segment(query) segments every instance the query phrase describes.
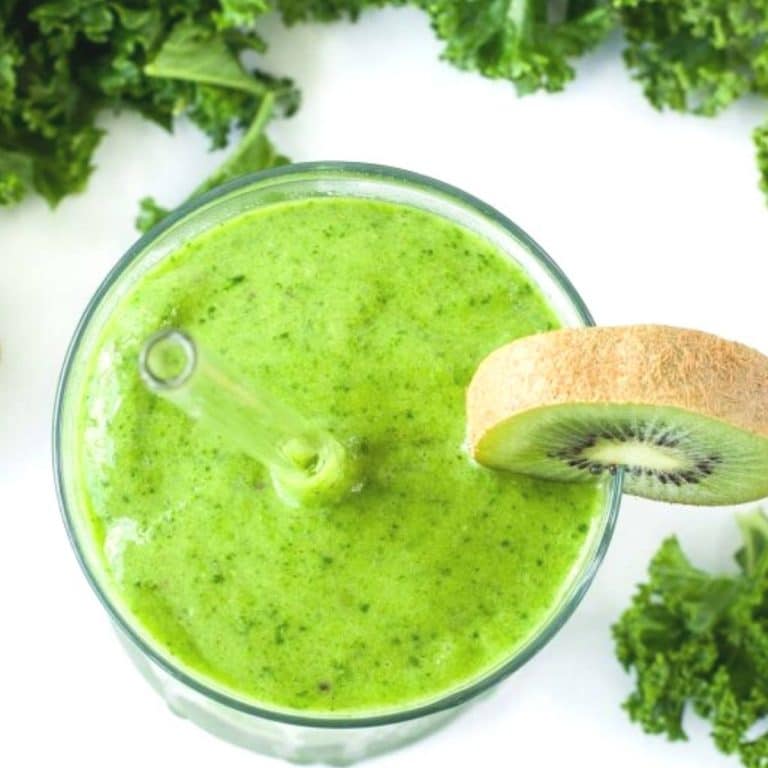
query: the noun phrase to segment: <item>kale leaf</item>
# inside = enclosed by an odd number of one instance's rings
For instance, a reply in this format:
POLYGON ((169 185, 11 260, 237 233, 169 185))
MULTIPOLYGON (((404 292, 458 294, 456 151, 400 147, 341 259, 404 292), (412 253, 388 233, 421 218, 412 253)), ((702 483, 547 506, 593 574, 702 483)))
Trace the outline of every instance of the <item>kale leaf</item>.
POLYGON ((34 189, 54 205, 65 195, 83 189, 92 170, 91 156, 103 133, 95 121, 101 109, 134 109, 170 130, 177 115, 185 114, 211 137, 212 147, 226 146, 233 127, 246 127, 253 122, 267 93, 280 91, 280 101, 290 109, 295 95, 285 83, 241 67, 240 53, 265 46, 254 30, 254 24, 269 8, 258 0, 176 0, 172 2, 123 0, 0 0, 0 204, 15 202, 34 189))
POLYGON ((614 13, 609 4, 600 0, 581 0, 555 4, 542 0, 422 0, 438 38, 446 41, 443 57, 462 69, 475 70, 487 77, 506 79, 514 83, 520 95, 538 90, 559 91, 575 76, 570 60, 594 47, 615 25, 614 13))
MULTIPOLYGON (((556 3, 545 0, 412 0, 412 4, 426 11, 437 36, 445 43, 443 57, 461 69, 476 71, 487 77, 511 80, 520 94, 525 94, 540 89, 560 91, 575 74, 570 60, 593 47, 615 26, 615 15, 609 0, 566 0, 556 3)), ((356 19, 365 8, 387 5, 405 5, 407 0, 276 0, 276 6, 288 24, 310 20, 329 21, 344 17, 356 19)))
POLYGON ((740 570, 734 575, 713 575, 692 566, 675 538, 666 539, 650 564, 648 583, 639 586, 630 606, 613 628, 618 660, 635 676, 635 689, 624 704, 632 720, 649 733, 662 733, 672 740, 686 739, 683 722, 688 707, 711 722, 712 738, 719 749, 728 754, 738 754, 746 768, 768 767, 768 735, 763 720, 768 714, 768 517, 758 510, 738 518, 744 545, 735 555, 740 570))
POLYGON ((286 23, 290 25, 300 22, 313 21, 322 21, 327 22, 345 18, 356 20, 363 11, 374 7, 393 6, 400 6, 408 4, 408 0, 274 0, 274 5, 286 23))
POLYGON ((619 12, 627 44, 625 59, 635 78, 640 82, 649 101, 658 108, 664 107, 711 116, 716 114, 743 95, 753 93, 768 97, 768 7, 765 0, 687 0, 683 2, 670 0, 613 0, 619 12))
MULTIPOLYGON (((458 67, 512 82, 521 95, 537 90, 560 91, 574 76, 573 61, 596 45, 618 24, 626 39, 625 61, 654 106, 712 116, 746 93, 768 98, 768 11, 766 0, 171 0, 0 0, 0 205, 15 203, 34 190, 54 205, 64 196, 83 189, 93 168, 92 155, 103 134, 96 121, 101 110, 133 109, 170 130, 177 116, 185 115, 209 136, 214 149, 226 146, 235 128, 246 130, 258 122, 265 97, 275 96, 268 112, 290 114, 297 106, 297 94, 290 84, 241 65, 244 51, 263 51, 267 45, 256 28, 264 15, 276 10, 287 23, 355 18, 369 8, 409 3, 424 10, 443 45, 443 57, 458 67)), ((260 122, 260 152, 244 151, 242 167, 252 171, 278 161, 279 154, 269 145, 260 122)), ((768 127, 755 130, 763 187, 768 195, 768 127)), ((157 219, 159 206, 144 201, 145 221, 157 219)))
MULTIPOLYGON (((278 153, 264 132, 265 127, 272 114, 276 97, 269 92, 262 100, 260 109, 249 128, 234 151, 219 168, 191 193, 188 199, 193 198, 236 177, 285 164, 289 162, 288 158, 278 153)), ((152 197, 145 197, 140 202, 140 210, 135 222, 136 228, 145 233, 162 220, 171 210, 158 204, 152 197)))
POLYGON ((768 200, 768 120, 754 130, 753 137, 756 148, 757 161, 760 178, 760 185, 768 200))

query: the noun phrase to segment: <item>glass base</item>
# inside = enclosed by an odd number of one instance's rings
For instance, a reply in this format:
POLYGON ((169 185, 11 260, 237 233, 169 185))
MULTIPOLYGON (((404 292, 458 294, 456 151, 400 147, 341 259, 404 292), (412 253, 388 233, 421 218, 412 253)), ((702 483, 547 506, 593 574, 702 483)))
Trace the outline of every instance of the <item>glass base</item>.
POLYGON ((344 766, 400 748, 424 737, 446 725, 461 713, 469 703, 414 719, 375 727, 341 728, 334 727, 324 728, 292 725, 240 712, 199 693, 169 674, 144 654, 118 629, 120 641, 135 665, 150 684, 162 695, 173 713, 189 720, 215 736, 238 746, 297 764, 321 763, 333 766, 344 766))

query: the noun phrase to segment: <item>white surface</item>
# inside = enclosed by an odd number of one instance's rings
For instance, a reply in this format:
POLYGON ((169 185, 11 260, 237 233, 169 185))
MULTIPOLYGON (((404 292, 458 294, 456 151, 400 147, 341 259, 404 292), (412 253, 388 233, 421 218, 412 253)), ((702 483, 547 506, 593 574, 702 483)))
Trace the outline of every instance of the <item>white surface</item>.
MULTIPOLYGON (((750 131, 763 114, 758 104, 740 105, 715 122, 653 112, 622 68, 615 40, 581 63, 579 80, 563 94, 516 98, 509 84, 489 82, 438 62, 439 47, 419 12, 396 10, 367 14, 361 24, 273 31, 269 69, 294 76, 304 91, 301 113, 271 130, 277 145, 296 160, 327 159, 368 160, 410 168, 458 185, 497 206, 541 242, 570 277, 601 324, 649 321, 700 327, 768 350, 765 301, 768 213, 756 189, 750 131)), ((106 119, 110 133, 96 155, 98 168, 85 195, 67 200, 52 214, 37 199, 0 214, 0 509, 4 518, 0 546, 2 697, 4 708, 0 765, 105 765, 263 766, 280 764, 224 744, 170 714, 129 663, 73 558, 57 513, 50 467, 49 430, 55 382, 65 347, 84 304, 112 264, 135 238, 132 222, 139 196, 155 192, 166 203, 177 203, 216 162, 198 132, 182 124, 173 138, 134 116, 106 119)), ((619 706, 630 684, 614 660, 609 630, 662 538, 675 531, 707 567, 727 567, 736 539, 730 510, 695 510, 626 499, 612 548, 586 600, 568 625, 530 665, 452 726, 424 742, 370 763, 385 768, 436 766, 620 766, 624 768, 719 768, 738 764, 715 753, 702 725, 691 718, 689 744, 669 744, 630 725, 619 706)))

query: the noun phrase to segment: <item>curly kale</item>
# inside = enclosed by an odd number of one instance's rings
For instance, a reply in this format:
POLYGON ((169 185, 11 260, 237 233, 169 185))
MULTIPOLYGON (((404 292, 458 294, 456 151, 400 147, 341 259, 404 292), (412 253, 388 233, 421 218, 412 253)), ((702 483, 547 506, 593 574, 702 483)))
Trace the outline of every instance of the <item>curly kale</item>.
POLYGON ((408 0, 274 0, 273 5, 287 24, 310 21, 320 21, 329 22, 344 18, 356 20, 364 10, 377 7, 392 6, 400 6, 408 4, 408 0))
POLYGON ((768 120, 755 129, 753 133, 753 137, 756 148, 757 161, 760 178, 760 185, 768 200, 768 120))
MULTIPOLYGON (((608 0, 569 0, 555 3, 548 0, 412 0, 411 4, 425 11, 438 38, 445 42, 443 57, 461 69, 476 71, 487 77, 511 80, 522 95, 542 88, 549 91, 560 91, 574 76, 571 60, 593 47, 615 26, 615 16, 608 0)), ((344 17, 354 19, 366 8, 388 5, 405 5, 407 0, 276 0, 276 7, 288 24, 310 20, 329 21, 344 17)))
POLYGON ((177 115, 185 114, 210 137, 213 148, 226 145, 232 127, 247 127, 255 118, 267 93, 278 93, 291 105, 293 97, 288 85, 257 72, 246 72, 239 60, 243 50, 263 49, 264 43, 252 27, 269 6, 254 0, 176 0, 172 2, 117 0, 66 0, 34 1, 0 0, 0 204, 18 201, 33 188, 54 206, 63 196, 82 190, 93 168, 91 158, 103 132, 95 122, 100 109, 134 109, 170 130, 177 115))
MULTIPOLYGON (((613 29, 620 26, 626 41, 625 62, 653 105, 712 117, 740 97, 751 93, 768 98, 768 1, 758 0, 410 0, 428 14, 436 35, 445 42, 443 57, 460 68, 477 71, 486 77, 510 80, 522 95, 536 90, 559 91, 574 77, 573 60, 598 44, 613 29)), ((276 6, 287 23, 311 20, 330 21, 341 17, 356 18, 366 7, 405 4, 405 0, 276 0, 276 6)), ((763 187, 768 197, 768 163, 766 146, 768 129, 755 131, 763 187)))
MULTIPOLYGON (((220 167, 190 194, 190 199, 232 179, 255 171, 269 169, 289 162, 288 158, 278 153, 263 131, 272 114, 275 98, 272 94, 267 94, 262 100, 260 109, 235 150, 220 167)), ((143 232, 148 231, 166 216, 171 210, 160 205, 151 196, 140 200, 140 210, 135 222, 136 228, 143 232)))
POLYGON ((764 720, 768 714, 768 517, 759 510, 738 518, 744 546, 735 554, 739 569, 736 575, 712 575, 693 566, 683 552, 676 537, 665 541, 649 566, 649 582, 640 586, 631 604, 613 628, 618 660, 635 675, 635 689, 624 705, 632 719, 648 733, 662 733, 672 740, 686 739, 682 721, 688 708, 710 721, 713 740, 722 752, 739 755, 746 768, 768 768, 768 734, 764 720))
POLYGON ((768 98, 768 4, 763 0, 615 0, 626 40, 625 60, 633 75, 641 83, 648 100, 658 108, 667 108, 711 116, 717 114, 734 101, 751 92, 768 98))
MULTIPOLYGON (((658 109, 666 108, 713 117, 742 96, 752 94, 768 99, 768 3, 763 0, 614 0, 626 40, 625 60, 633 75, 641 84, 647 98, 658 109)), ((762 180, 761 186, 768 196, 768 154, 766 150, 766 129, 764 125, 755 131, 754 138, 758 152, 758 162, 762 180)))
MULTIPOLYGON (((169 0, 0 0, 0 205, 17 202, 34 189, 54 205, 65 195, 82 190, 93 168, 92 155, 103 134, 96 121, 101 110, 134 109, 170 130, 176 117, 185 115, 210 137, 212 148, 225 147, 234 129, 259 124, 262 137, 264 99, 271 93, 275 100, 268 113, 293 111, 298 97, 289 83, 243 67, 240 55, 247 50, 263 51, 266 43, 256 30, 263 15, 276 10, 287 23, 356 18, 366 9, 409 3, 424 10, 444 46, 443 57, 458 67, 512 82, 521 95, 537 90, 560 91, 574 76, 573 61, 597 44, 619 24, 627 41, 625 60, 653 105, 712 116, 746 93, 768 97, 768 0, 169 0)), ((253 171, 286 160, 272 149, 240 155, 253 171)), ((768 187, 767 128, 755 132, 764 187, 768 187)), ((144 203, 145 223, 155 220, 162 209, 154 203, 144 203)))
POLYGON ((598 0, 583 0, 558 4, 533 0, 424 0, 423 6, 430 16, 433 28, 440 39, 446 41, 443 57, 462 69, 475 70, 487 77, 506 79, 514 83, 520 95, 538 90, 559 91, 576 75, 570 61, 598 44, 615 25, 614 15, 609 3, 598 0))

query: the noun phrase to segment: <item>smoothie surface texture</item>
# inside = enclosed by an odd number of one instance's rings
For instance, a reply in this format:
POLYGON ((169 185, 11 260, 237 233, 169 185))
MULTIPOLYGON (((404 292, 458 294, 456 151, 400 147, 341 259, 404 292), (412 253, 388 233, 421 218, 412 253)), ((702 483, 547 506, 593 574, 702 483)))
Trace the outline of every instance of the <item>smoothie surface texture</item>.
POLYGON ((469 684, 510 657, 545 622, 580 562, 605 499, 598 486, 545 482, 473 465, 464 448, 466 387, 478 363, 493 349, 517 337, 559 326, 558 319, 528 277, 489 242, 449 221, 411 207, 370 200, 327 197, 278 203, 234 217, 194 238, 139 277, 113 309, 87 361, 78 422, 78 482, 85 502, 78 514, 98 560, 99 577, 122 612, 148 641, 189 675, 253 704, 308 714, 376 714, 422 704, 469 684), (144 388, 136 363, 144 338, 169 325, 185 329, 248 381, 259 382, 342 439, 357 443, 365 480, 362 490, 334 506, 317 509, 290 508, 278 500, 266 469, 144 388))

